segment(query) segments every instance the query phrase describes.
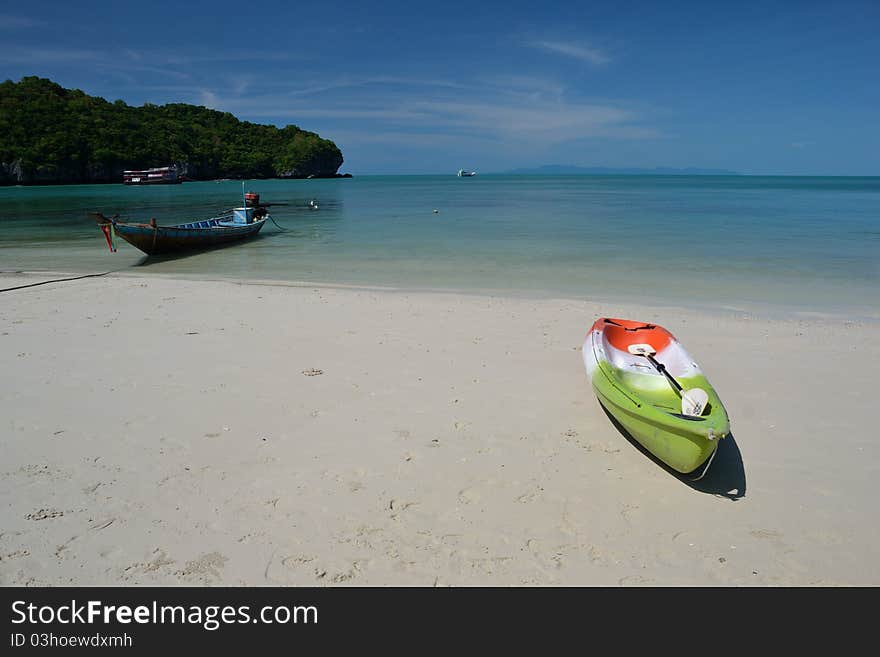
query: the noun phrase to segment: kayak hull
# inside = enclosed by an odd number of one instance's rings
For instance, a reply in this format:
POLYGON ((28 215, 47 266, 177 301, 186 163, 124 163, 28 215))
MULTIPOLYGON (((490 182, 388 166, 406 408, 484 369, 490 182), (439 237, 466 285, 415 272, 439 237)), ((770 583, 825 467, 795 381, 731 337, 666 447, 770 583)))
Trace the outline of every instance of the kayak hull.
POLYGON ((707 463, 714 454, 721 440, 729 434, 729 421, 726 410, 718 395, 698 366, 671 333, 656 325, 611 318, 600 318, 593 326, 587 336, 582 350, 585 367, 599 402, 627 433, 657 459, 679 473, 691 473, 707 463), (627 351, 628 344, 650 344, 657 353, 655 357, 684 389, 700 388, 707 392, 709 400, 702 415, 696 418, 682 414, 680 396, 670 382, 644 357, 631 354, 627 351))

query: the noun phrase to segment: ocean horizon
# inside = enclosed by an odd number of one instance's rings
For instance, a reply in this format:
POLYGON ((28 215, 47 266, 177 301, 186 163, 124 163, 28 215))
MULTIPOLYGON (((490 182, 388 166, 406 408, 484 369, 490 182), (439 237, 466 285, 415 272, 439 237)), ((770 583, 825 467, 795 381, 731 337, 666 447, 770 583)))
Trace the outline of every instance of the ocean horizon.
POLYGON ((147 275, 301 282, 328 284, 650 302, 706 307, 828 313, 878 319, 880 293, 880 177, 626 174, 483 174, 463 179, 453 175, 367 175, 333 179, 244 181, 246 190, 259 193, 277 224, 268 223, 257 238, 222 249, 177 257, 147 257, 120 239, 118 254, 111 254, 89 212, 97 211, 138 222, 155 217, 160 225, 208 217, 221 209, 241 204, 241 180, 191 182, 168 186, 80 185, 0 188, 0 271, 93 273, 111 270, 147 275))

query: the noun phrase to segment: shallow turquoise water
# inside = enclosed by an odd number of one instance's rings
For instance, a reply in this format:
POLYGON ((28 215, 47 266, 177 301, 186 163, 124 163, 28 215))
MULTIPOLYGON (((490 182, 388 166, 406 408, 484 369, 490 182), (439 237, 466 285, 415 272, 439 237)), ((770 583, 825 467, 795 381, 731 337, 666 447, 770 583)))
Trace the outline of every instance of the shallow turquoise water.
POLYGON ((127 267, 132 273, 318 282, 611 299, 668 301, 690 305, 733 306, 765 305, 823 312, 845 311, 874 318, 880 307, 880 178, 708 176, 510 176, 482 174, 471 178, 448 176, 366 176, 349 179, 248 181, 247 189, 260 193, 263 201, 290 203, 273 209, 273 216, 286 232, 268 224, 257 239, 220 250, 172 259, 147 258, 126 243, 112 255, 87 211, 98 210, 138 221, 156 217, 160 224, 207 217, 215 210, 241 203, 241 181, 215 181, 146 188, 117 185, 0 188, 0 270, 94 272, 127 267), (309 210, 308 200, 317 199, 319 210, 309 210))

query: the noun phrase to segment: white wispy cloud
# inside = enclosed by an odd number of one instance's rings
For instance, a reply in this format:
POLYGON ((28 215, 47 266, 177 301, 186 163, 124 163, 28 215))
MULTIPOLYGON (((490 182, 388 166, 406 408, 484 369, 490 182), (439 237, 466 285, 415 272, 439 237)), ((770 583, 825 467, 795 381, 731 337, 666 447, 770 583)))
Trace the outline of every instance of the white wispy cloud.
POLYGON ((464 136, 435 131, 401 132, 384 130, 367 132, 354 130, 338 130, 333 132, 332 139, 338 144, 381 145, 392 145, 407 148, 435 148, 439 145, 446 147, 454 146, 463 148, 472 147, 475 142, 484 142, 487 146, 495 141, 487 137, 464 136))
MULTIPOLYGON (((519 144, 524 148, 596 137, 639 139, 661 137, 639 110, 619 99, 590 99, 571 89, 551 73, 546 76, 487 72, 476 78, 456 78, 344 74, 329 76, 297 67, 254 67, 253 73, 231 72, 222 67, 180 65, 215 61, 204 53, 177 52, 173 57, 164 58, 138 48, 100 50, 18 46, 0 50, 0 63, 71 62, 81 70, 95 71, 124 80, 128 93, 121 89, 119 95, 136 104, 148 100, 155 103, 188 102, 231 113, 244 120, 300 125, 333 139, 335 134, 362 135, 362 143, 384 140, 388 143, 438 140, 492 142, 496 150, 519 144)), ((542 47, 593 61, 608 61, 603 55, 582 45, 542 41, 542 47)))
POLYGON ((304 61, 311 58, 289 52, 277 52, 257 50, 253 51, 237 50, 224 50, 214 53, 177 53, 169 55, 163 55, 159 53, 148 53, 151 58, 157 58, 168 64, 183 66, 191 66, 201 64, 237 62, 283 62, 304 61))
POLYGON ((217 95, 212 91, 208 89, 201 89, 198 95, 199 103, 204 106, 211 109, 220 109, 219 105, 222 104, 217 95))
POLYGON ((566 91, 565 85, 558 80, 540 77, 517 75, 500 75, 492 77, 486 77, 480 80, 481 86, 494 89, 500 93, 525 99, 545 102, 549 101, 554 102, 564 99, 566 91))
POLYGON ((350 77, 325 80, 315 83, 307 83, 300 86, 291 88, 287 95, 292 97, 317 95, 329 92, 377 86, 409 88, 416 87, 430 87, 462 90, 469 89, 470 86, 457 82, 434 79, 422 79, 393 76, 370 76, 368 77, 354 78, 350 77))
POLYGON ((23 29, 35 27, 44 26, 44 22, 21 16, 16 16, 0 14, 0 29, 23 29))
POLYGON ((603 51, 585 44, 553 40, 533 40, 526 43, 530 47, 577 59, 593 65, 603 65, 611 60, 603 51))
POLYGON ((189 71, 201 64, 223 63, 228 61, 273 62, 286 62, 298 59, 292 55, 272 53, 264 53, 228 52, 221 55, 189 54, 166 55, 145 50, 136 50, 129 48, 107 50, 10 44, 0 50, 0 63, 15 64, 51 64, 90 61, 106 69, 135 72, 139 71, 163 74, 181 79, 193 77, 189 71))
POLYGON ((191 79, 190 73, 170 64, 163 66, 161 61, 156 65, 145 65, 142 61, 149 61, 143 54, 129 49, 114 51, 57 47, 35 47, 18 45, 0 49, 0 64, 33 67, 55 66, 60 67, 73 65, 82 66, 87 64, 92 70, 115 73, 126 79, 135 80, 138 73, 147 73, 170 79, 185 81, 191 79))
POLYGON ((252 120, 289 121, 297 123, 306 118, 322 132, 325 126, 333 125, 353 133, 359 128, 365 133, 394 135, 426 133, 465 137, 486 136, 500 142, 507 141, 521 143, 560 142, 591 137, 652 138, 660 136, 658 131, 646 125, 636 111, 620 103, 567 100, 559 87, 534 79, 511 86, 443 84, 415 87, 400 86, 398 79, 392 84, 366 80, 349 80, 344 84, 329 84, 307 97, 273 93, 238 95, 230 89, 212 91, 210 96, 202 96, 211 106, 252 120), (342 88, 358 86, 356 93, 338 93, 342 88))
POLYGON ((106 57, 106 53, 96 50, 91 50, 70 48, 20 47, 14 46, 0 49, 0 63, 15 64, 40 64, 75 61, 100 60, 106 57))
POLYGON ((248 92, 251 87, 252 79, 246 76, 230 76, 230 82, 232 86, 233 93, 237 95, 242 95, 248 92))
POLYGON ((617 130, 635 119, 634 114, 629 110, 598 105, 560 102, 555 104, 511 102, 500 102, 490 99, 485 99, 480 102, 442 102, 420 103, 416 106, 436 116, 440 121, 477 130, 485 130, 501 134, 524 137, 532 135, 541 138, 571 139, 592 136, 606 135, 617 130))

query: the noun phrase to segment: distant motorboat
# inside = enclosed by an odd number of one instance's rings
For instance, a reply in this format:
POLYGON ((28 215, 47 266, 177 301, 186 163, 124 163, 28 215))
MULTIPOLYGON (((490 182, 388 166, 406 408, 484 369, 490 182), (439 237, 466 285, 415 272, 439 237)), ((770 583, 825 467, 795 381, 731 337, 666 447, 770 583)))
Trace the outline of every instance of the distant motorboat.
POLYGON ((475 171, 466 171, 462 169, 460 169, 457 174, 458 177, 468 177, 475 176, 477 172, 475 171))

